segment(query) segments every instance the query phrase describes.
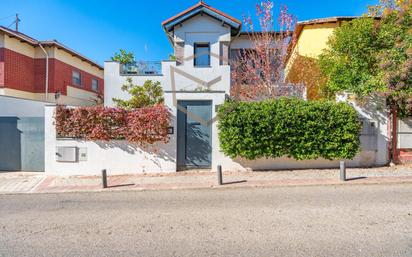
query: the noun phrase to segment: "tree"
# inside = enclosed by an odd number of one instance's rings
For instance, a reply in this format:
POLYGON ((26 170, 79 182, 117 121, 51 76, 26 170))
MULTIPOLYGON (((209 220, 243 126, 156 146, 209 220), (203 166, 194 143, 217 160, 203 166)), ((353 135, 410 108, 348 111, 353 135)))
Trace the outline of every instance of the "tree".
POLYGON ((375 92, 383 92, 385 88, 384 84, 377 79, 379 72, 379 67, 377 61, 377 54, 381 46, 378 40, 378 36, 375 32, 375 19, 370 17, 363 17, 349 22, 343 23, 343 25, 335 30, 332 36, 327 43, 328 48, 323 51, 319 58, 320 67, 327 77, 327 86, 330 91, 334 93, 342 91, 349 91, 360 96, 365 96, 375 92))
POLYGON ((260 31, 257 32, 251 15, 244 17, 244 24, 249 37, 252 42, 253 47, 248 49, 243 49, 237 52, 236 57, 232 59, 231 63, 232 69, 232 95, 238 96, 242 99, 247 100, 260 100, 285 95, 293 95, 298 88, 285 83, 284 71, 288 45, 291 41, 292 37, 292 31, 296 20, 293 15, 289 14, 286 6, 281 7, 278 17, 273 15, 274 2, 267 0, 263 0, 261 3, 256 5, 256 14, 260 31), (279 32, 274 29, 279 27, 279 32))
POLYGON ((126 50, 120 49, 120 53, 118 53, 116 52, 112 58, 111 56, 111 60, 114 61, 116 61, 120 63, 121 64, 129 64, 134 62, 134 54, 131 52, 127 52, 126 50))
POLYGON ((176 61, 176 56, 175 55, 171 53, 170 55, 169 53, 169 60, 174 61, 176 61))
POLYGON ((326 86, 333 92, 349 91, 361 97, 373 94, 379 94, 386 97, 392 109, 398 110, 401 116, 412 115, 412 34, 411 30, 412 24, 412 0, 383 0, 379 5, 371 7, 368 16, 345 23, 341 27, 337 28, 328 43, 328 47, 320 57, 319 62, 321 69, 328 79, 326 86))
POLYGON ((132 97, 128 100, 113 98, 113 100, 119 108, 123 108, 129 110, 161 104, 164 102, 163 91, 158 81, 154 82, 150 80, 146 80, 142 86, 137 85, 133 84, 132 78, 128 77, 125 84, 122 85, 122 90, 128 93, 132 97))
POLYGON ((382 45, 382 49, 378 55, 378 60, 381 71, 381 79, 388 88, 387 92, 389 103, 398 110, 400 116, 408 116, 412 115, 412 0, 405 0, 395 2, 390 1, 386 1, 381 4, 380 12, 382 13, 382 20, 377 29, 379 30, 379 38, 382 45))

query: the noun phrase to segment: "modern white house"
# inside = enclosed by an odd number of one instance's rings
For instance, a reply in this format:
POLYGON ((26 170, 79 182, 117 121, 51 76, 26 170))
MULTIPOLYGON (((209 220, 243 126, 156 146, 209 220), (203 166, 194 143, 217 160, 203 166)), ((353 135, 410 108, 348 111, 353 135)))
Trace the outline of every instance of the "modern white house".
MULTIPOLYGON (((124 141, 117 141, 109 143, 84 141, 71 139, 57 139, 52 118, 54 106, 46 107, 46 131, 53 131, 46 135, 46 172, 53 174, 70 175, 98 174, 101 169, 107 169, 110 174, 154 172, 175 172, 180 170, 204 168, 214 170, 221 164, 224 171, 265 170, 339 167, 339 161, 330 161, 321 159, 308 161, 297 161, 289 158, 265 159, 251 161, 229 158, 220 151, 219 146, 216 111, 229 95, 231 86, 231 68, 229 64, 230 53, 239 49, 252 48, 253 44, 248 34, 241 32, 242 22, 202 2, 161 23, 165 33, 173 47, 176 61, 148 62, 139 62, 133 65, 122 65, 117 62, 107 61, 104 66, 104 77, 105 83, 104 100, 105 106, 114 107, 113 98, 129 99, 129 95, 120 89, 130 76, 134 83, 141 85, 147 80, 159 81, 164 91, 165 103, 170 109, 173 117, 170 132, 170 141, 166 144, 160 144, 144 149, 131 145, 124 141), (68 161, 57 160, 55 153, 66 147, 77 148, 78 157, 68 161)), ((365 111, 360 107, 356 106, 364 121, 364 130, 361 136, 362 152, 353 160, 348 161, 349 166, 369 167, 388 164, 387 113, 376 108, 365 111)), ((343 102, 348 98, 342 97, 343 102)))

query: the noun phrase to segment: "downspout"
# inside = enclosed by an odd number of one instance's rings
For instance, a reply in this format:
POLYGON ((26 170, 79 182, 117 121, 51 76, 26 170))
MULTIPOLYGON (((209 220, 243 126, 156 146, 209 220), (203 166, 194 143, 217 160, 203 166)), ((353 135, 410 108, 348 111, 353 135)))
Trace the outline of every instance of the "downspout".
POLYGON ((46 66, 45 83, 45 98, 47 102, 48 100, 48 87, 49 89, 48 85, 49 69, 49 56, 47 52, 41 44, 39 41, 39 46, 42 50, 44 53, 46 57, 46 66))

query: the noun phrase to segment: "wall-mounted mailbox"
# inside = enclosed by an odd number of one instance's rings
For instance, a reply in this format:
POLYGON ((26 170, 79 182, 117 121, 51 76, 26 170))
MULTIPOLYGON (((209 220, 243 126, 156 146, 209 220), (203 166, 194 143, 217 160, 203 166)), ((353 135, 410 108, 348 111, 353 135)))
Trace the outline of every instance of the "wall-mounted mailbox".
POLYGON ((87 159, 87 148, 85 147, 80 147, 78 151, 78 158, 79 162, 86 161, 87 161, 88 157, 87 159))
POLYGON ((174 133, 174 127, 168 127, 168 133, 169 135, 173 135, 174 133))
POLYGON ((76 147, 68 147, 66 146, 62 147, 60 146, 56 148, 56 161, 61 162, 77 162, 77 156, 78 148, 76 147))

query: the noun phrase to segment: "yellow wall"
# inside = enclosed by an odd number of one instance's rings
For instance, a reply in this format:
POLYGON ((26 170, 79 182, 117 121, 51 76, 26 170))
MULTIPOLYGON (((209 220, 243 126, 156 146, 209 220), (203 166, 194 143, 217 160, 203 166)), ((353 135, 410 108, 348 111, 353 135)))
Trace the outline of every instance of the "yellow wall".
POLYGON ((8 35, 4 35, 4 47, 11 50, 27 56, 33 58, 35 57, 35 48, 31 45, 27 43, 20 42, 20 39, 14 38, 9 37, 8 35))
POLYGON ((339 26, 337 22, 332 23, 324 23, 320 24, 304 25, 296 44, 288 61, 286 67, 286 73, 287 75, 297 56, 301 56, 313 58, 317 58, 327 46, 326 44, 329 38, 332 34, 335 28, 339 26))
POLYGON ((4 47, 4 35, 2 34, 0 34, 0 47, 4 47))
POLYGON ((301 33, 296 46, 295 49, 298 53, 298 54, 306 57, 317 58, 321 54, 322 50, 328 46, 326 44, 329 38, 332 34, 334 30, 338 25, 337 23, 325 23, 323 24, 305 25, 301 33))
POLYGON ((0 88, 0 95, 4 95, 9 96, 21 98, 33 100, 43 101, 65 105, 78 106, 88 106, 95 105, 97 98, 97 94, 91 92, 76 88, 68 87, 68 96, 61 95, 56 101, 54 93, 49 93, 47 101, 44 93, 34 93, 18 90, 7 88, 0 88))

